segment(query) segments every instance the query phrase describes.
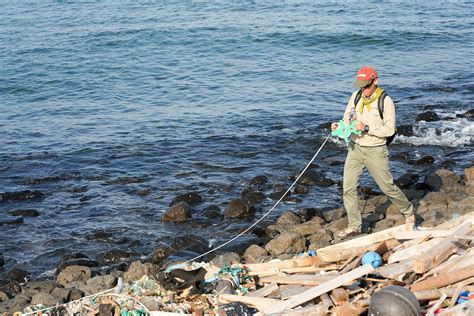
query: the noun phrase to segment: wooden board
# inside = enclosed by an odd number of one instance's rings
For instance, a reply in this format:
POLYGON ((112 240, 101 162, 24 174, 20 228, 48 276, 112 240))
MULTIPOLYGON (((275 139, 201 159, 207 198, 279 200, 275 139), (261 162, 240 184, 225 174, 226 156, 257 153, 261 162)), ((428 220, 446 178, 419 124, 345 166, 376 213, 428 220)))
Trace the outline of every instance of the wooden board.
POLYGON ((369 263, 354 270, 342 275, 338 276, 327 282, 313 288, 293 297, 286 301, 281 301, 270 306, 264 309, 264 313, 268 314, 275 313, 283 312, 285 310, 293 308, 317 297, 332 290, 358 278, 374 271, 374 269, 369 263))

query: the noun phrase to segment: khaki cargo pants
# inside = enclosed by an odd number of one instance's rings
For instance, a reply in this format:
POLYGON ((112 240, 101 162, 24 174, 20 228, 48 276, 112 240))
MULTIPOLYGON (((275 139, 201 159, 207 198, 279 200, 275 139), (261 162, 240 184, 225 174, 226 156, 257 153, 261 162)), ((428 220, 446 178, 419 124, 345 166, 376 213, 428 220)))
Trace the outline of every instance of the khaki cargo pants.
POLYGON ((413 206, 404 194, 394 183, 389 168, 388 150, 386 145, 373 147, 364 147, 351 142, 348 147, 348 152, 344 167, 343 184, 343 198, 344 204, 348 217, 349 227, 360 230, 362 223, 361 214, 357 192, 357 187, 359 179, 365 166, 381 190, 400 211, 405 217, 413 215, 413 206))

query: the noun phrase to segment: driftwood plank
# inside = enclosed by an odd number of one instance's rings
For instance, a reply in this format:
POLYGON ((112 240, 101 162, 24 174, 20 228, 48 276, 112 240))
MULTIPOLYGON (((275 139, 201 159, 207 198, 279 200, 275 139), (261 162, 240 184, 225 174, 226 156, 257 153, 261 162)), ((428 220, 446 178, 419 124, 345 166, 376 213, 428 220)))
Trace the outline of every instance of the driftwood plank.
POLYGON ((218 303, 222 303, 241 302, 247 305, 255 308, 259 310, 263 310, 267 307, 277 304, 279 300, 264 298, 253 297, 228 294, 221 294, 219 295, 218 296, 218 303))
POLYGON ((258 281, 261 283, 275 283, 279 284, 298 285, 306 285, 313 286, 321 284, 326 282, 334 278, 337 274, 314 275, 308 274, 304 274, 302 275, 291 275, 273 276, 262 278, 258 281))
POLYGON ((396 232, 412 230, 412 226, 408 224, 405 224, 375 233, 357 238, 334 245, 322 248, 317 251, 318 255, 323 262, 336 262, 345 260, 351 257, 356 252, 360 254, 364 253, 365 251, 372 250, 369 248, 375 244, 394 238, 393 237, 396 232))
POLYGON ((252 272, 261 271, 265 271, 277 269, 283 269, 300 267, 317 266, 320 262, 320 258, 317 256, 310 257, 308 256, 300 256, 302 257, 297 257, 290 259, 281 261, 281 260, 272 261, 264 263, 245 264, 244 266, 248 271, 252 272))
MULTIPOLYGON (((458 240, 444 239, 437 244, 432 247, 422 256, 417 259, 413 264, 413 268, 414 272, 419 273, 424 273, 435 267, 449 258, 449 256, 453 254, 457 248, 466 244, 469 240, 458 240)), ((469 235, 472 230, 472 222, 466 222, 456 229, 453 235, 469 235)))
POLYGON ((286 301, 281 301, 266 308, 264 310, 265 313, 278 313, 283 311, 287 309, 290 309, 306 302, 345 284, 371 272, 375 270, 369 263, 354 270, 342 275, 338 276, 327 282, 313 288, 293 297, 286 301))
POLYGON ((257 290, 251 292, 246 295, 246 296, 251 297, 264 297, 268 295, 277 289, 278 289, 278 285, 276 283, 272 283, 272 284, 267 285, 264 287, 257 290))
POLYGON ((434 277, 429 278, 423 281, 411 285, 410 289, 413 291, 418 291, 431 289, 438 288, 453 284, 471 277, 474 277, 474 265, 467 267, 450 272, 434 277))
POLYGON ((435 245, 444 240, 440 238, 436 238, 410 247, 403 249, 397 251, 388 257, 387 262, 388 264, 392 263, 415 257, 416 256, 417 257, 422 254, 425 253, 435 245))

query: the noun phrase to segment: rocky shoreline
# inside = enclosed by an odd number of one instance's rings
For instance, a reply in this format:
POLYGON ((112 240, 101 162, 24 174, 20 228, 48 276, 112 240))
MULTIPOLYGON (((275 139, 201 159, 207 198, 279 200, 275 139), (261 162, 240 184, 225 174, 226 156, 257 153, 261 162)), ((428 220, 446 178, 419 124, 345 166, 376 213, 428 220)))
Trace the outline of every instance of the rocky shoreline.
MULTIPOLYGON (((176 262, 178 252, 202 253, 209 249, 205 240, 183 238, 175 238, 171 244, 156 248, 154 253, 140 260, 127 260, 130 254, 118 250, 109 252, 101 261, 112 263, 102 267, 99 261, 78 253, 63 257, 61 264, 57 267, 55 279, 29 281, 28 272, 17 268, 0 274, 0 311, 11 314, 32 305, 52 306, 76 300, 82 297, 112 288, 117 285, 119 278, 126 284, 140 279, 145 275, 153 278, 166 267, 176 262)), ((274 224, 254 229, 252 237, 243 236, 243 241, 232 244, 229 251, 212 254, 202 259, 209 260, 221 268, 236 262, 254 263, 264 262, 273 258, 288 259, 296 254, 314 251, 338 242, 335 234, 347 226, 347 218, 343 208, 325 210, 304 208, 282 214, 274 224)), ((439 169, 426 175, 423 182, 417 182, 418 176, 398 178, 397 183, 416 207, 418 223, 425 227, 432 227, 474 211, 474 167, 469 167, 460 175, 446 169, 439 169)), ((374 233, 404 223, 404 218, 390 203, 385 196, 371 190, 362 189, 360 197, 364 206, 363 211, 364 233, 374 233)), ((253 179, 248 190, 244 191, 241 198, 230 202, 225 212, 225 217, 247 217, 253 214, 267 181, 265 177, 261 176, 253 179)), ((201 197, 195 192, 174 198, 171 208, 162 217, 162 221, 177 222, 189 220, 189 207, 200 202, 201 197)), ((295 189, 304 191, 305 186, 321 179, 316 173, 308 172, 295 189)), ((153 300, 147 308, 154 311, 159 308, 153 300)), ((218 212, 209 207, 208 212, 212 216, 218 212)), ((0 253, 0 266, 3 270, 4 260, 0 253)))

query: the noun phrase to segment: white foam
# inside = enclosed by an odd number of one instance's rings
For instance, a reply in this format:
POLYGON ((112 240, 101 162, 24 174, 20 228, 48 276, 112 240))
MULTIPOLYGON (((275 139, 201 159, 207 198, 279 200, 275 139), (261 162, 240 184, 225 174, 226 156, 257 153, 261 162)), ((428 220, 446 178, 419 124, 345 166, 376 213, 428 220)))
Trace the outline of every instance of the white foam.
POLYGON ((397 143, 405 143, 417 146, 425 145, 455 147, 472 144, 474 137, 474 122, 464 118, 458 118, 454 120, 446 120, 434 122, 418 122, 416 126, 414 126, 414 136, 407 136, 397 135, 394 142, 397 143))

